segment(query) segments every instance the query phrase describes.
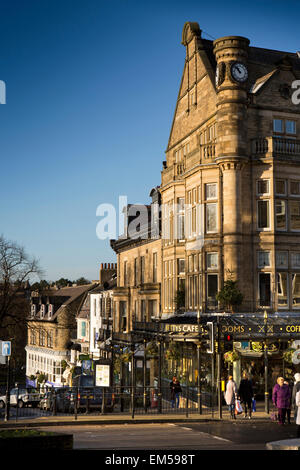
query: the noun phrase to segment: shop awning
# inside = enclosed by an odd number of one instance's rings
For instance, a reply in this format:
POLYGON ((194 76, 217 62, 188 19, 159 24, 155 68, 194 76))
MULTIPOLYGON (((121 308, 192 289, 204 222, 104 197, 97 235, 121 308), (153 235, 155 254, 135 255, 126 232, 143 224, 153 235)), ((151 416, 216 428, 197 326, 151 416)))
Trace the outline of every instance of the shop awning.
POLYGON ((201 339, 207 337, 207 330, 206 326, 207 322, 213 322, 217 325, 219 325, 220 339, 226 334, 231 334, 235 341, 244 340, 283 339, 295 339, 300 338, 300 313, 291 312, 283 313, 275 313, 266 315, 258 313, 254 314, 250 313, 240 314, 203 314, 197 317, 197 312, 188 312, 178 315, 173 315, 158 322, 137 322, 134 326, 134 332, 146 337, 151 336, 173 337, 173 339, 181 337, 184 339, 201 339))

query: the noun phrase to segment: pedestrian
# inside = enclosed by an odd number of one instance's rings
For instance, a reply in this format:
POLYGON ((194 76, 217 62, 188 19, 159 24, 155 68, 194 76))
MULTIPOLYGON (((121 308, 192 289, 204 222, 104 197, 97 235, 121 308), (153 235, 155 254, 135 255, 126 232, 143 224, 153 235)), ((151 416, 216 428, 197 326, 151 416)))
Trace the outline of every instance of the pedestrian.
POLYGON ((285 425, 285 419, 287 412, 288 407, 289 409, 290 403, 290 399, 291 395, 290 391, 290 387, 284 383, 284 377, 279 377, 273 389, 272 396, 272 400, 274 405, 278 410, 278 421, 280 425, 285 425))
POLYGON ((230 413, 232 419, 236 419, 235 412, 235 405, 237 398, 237 386, 232 376, 229 376, 228 379, 226 386, 225 396, 224 396, 226 404, 228 405, 230 413))
POLYGON ((297 424, 297 435, 296 433, 297 438, 300 438, 300 390, 298 391, 297 392, 295 398, 295 402, 297 409, 296 426, 297 424))
POLYGON ((251 381, 249 379, 248 374, 244 371, 243 376, 243 377, 240 383, 238 394, 242 403, 244 404, 245 412, 244 416, 246 419, 247 415, 248 410, 249 414, 248 418, 251 419, 252 415, 252 408, 253 390, 251 381))
POLYGON ((175 375, 170 383, 171 399, 172 404, 172 408, 174 408, 176 403, 176 408, 179 408, 179 405, 180 393, 182 393, 182 389, 181 388, 180 383, 176 376, 175 375))
POLYGON ((296 373, 294 376, 295 381, 293 386, 292 395, 292 405, 294 412, 294 418, 296 422, 297 414, 296 395, 297 392, 300 391, 300 373, 296 373))
POLYGON ((292 388, 291 388, 289 383, 286 379, 283 383, 289 386, 290 396, 289 405, 286 412, 288 424, 291 424, 291 416, 292 400, 292 388))

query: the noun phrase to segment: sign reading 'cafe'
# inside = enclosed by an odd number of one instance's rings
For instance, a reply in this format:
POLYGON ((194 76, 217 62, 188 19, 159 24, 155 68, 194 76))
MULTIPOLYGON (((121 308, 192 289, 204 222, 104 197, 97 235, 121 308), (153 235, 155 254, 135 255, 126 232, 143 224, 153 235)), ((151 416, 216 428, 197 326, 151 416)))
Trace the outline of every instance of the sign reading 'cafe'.
MULTIPOLYGON (((249 325, 220 325, 220 333, 223 334, 229 333, 237 336, 235 337, 244 336, 250 336, 254 334, 259 335, 289 335, 300 336, 300 324, 293 324, 289 323, 285 324, 254 324, 249 325)), ((206 335, 207 331, 205 325, 191 324, 164 324, 164 331, 182 334, 187 333, 197 333, 200 335, 206 335)))

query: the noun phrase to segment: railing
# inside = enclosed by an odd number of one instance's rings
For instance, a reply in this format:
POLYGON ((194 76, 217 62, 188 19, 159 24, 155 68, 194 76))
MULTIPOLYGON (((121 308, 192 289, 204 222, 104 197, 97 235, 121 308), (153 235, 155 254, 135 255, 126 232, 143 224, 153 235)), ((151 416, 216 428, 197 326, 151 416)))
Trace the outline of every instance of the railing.
POLYGON ((214 158, 215 156, 215 149, 216 145, 213 141, 212 143, 204 144, 201 145, 201 156, 203 159, 207 159, 214 158))
MULTIPOLYGON (((183 414, 187 416, 192 413, 207 414, 213 413, 216 406, 216 396, 209 391, 201 390, 201 409, 199 409, 198 390, 196 386, 181 385, 181 392, 174 396, 171 392, 169 379, 162 379, 162 387, 137 385, 133 387, 125 385, 116 385, 112 388, 88 387, 66 387, 57 389, 53 388, 41 394, 39 402, 33 404, 18 406, 10 405, 8 417, 11 421, 25 418, 35 418, 41 416, 61 416, 72 415, 76 421, 80 414, 95 416, 101 414, 117 414, 128 413, 133 417, 137 414, 183 414)), ((0 407, 0 420, 4 419, 4 407, 0 407)))
POLYGON ((298 140, 286 138, 276 137, 265 137, 265 138, 252 139, 252 151, 254 155, 261 156, 285 155, 290 156, 300 156, 300 141, 298 140))

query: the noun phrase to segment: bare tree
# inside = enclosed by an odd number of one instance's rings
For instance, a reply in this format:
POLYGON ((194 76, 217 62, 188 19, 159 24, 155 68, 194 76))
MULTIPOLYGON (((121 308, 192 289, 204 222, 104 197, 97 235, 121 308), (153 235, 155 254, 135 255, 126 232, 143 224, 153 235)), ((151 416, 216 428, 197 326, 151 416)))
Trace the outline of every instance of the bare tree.
POLYGON ((0 329, 12 327, 24 321, 28 312, 23 310, 28 308, 29 303, 25 302, 24 289, 33 276, 41 277, 42 272, 37 259, 29 256, 23 247, 14 242, 7 240, 1 234, 0 239, 0 329))

